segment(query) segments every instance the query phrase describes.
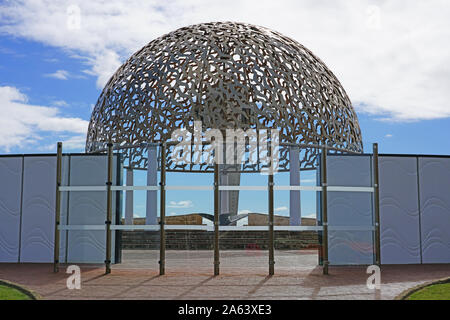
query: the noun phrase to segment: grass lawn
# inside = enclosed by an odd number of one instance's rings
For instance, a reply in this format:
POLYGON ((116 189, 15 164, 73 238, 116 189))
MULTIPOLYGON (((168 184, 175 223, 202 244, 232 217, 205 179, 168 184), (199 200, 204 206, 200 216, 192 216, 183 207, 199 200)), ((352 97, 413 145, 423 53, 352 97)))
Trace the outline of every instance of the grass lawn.
POLYGON ((0 286, 0 300, 30 300, 30 297, 18 290, 7 286, 1 285, 0 286))
POLYGON ((439 284, 431 285, 411 294, 407 299, 408 300, 450 300, 450 283, 446 283, 442 284, 439 284))

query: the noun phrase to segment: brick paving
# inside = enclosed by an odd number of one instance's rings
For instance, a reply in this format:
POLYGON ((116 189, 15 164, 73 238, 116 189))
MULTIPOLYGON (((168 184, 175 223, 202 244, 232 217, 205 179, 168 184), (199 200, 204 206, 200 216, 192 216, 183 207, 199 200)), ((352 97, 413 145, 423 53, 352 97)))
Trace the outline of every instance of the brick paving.
POLYGON ((80 265, 82 270, 82 279, 81 290, 69 290, 66 286, 66 280, 69 275, 65 273, 66 267, 62 265, 60 273, 54 275, 51 264, 0 264, 0 278, 20 284, 41 295, 43 299, 219 299, 392 299, 406 289, 425 282, 450 276, 450 265, 410 265, 382 266, 382 285, 380 290, 369 290, 366 286, 367 275, 365 267, 330 267, 330 275, 323 277, 321 267, 317 266, 317 253, 313 251, 276 251, 276 276, 267 277, 267 255, 263 252, 223 251, 221 255, 221 275, 216 277, 212 276, 212 253, 208 251, 167 251, 166 275, 158 276, 158 253, 154 251, 124 251, 123 263, 113 266, 112 274, 104 275, 103 265, 80 265))

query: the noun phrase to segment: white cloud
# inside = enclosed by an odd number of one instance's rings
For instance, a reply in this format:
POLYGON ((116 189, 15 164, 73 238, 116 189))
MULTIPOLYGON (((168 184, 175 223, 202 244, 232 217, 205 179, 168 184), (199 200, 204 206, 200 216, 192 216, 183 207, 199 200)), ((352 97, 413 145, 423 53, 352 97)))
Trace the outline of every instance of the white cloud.
MULTIPOLYGON (((75 150, 79 151, 84 150, 86 142, 86 138, 85 135, 65 136, 58 135, 57 140, 62 142, 64 151, 65 150, 75 150)), ((35 146, 34 148, 36 151, 49 152, 55 152, 56 148, 56 142, 48 144, 35 146)), ((42 139, 37 139, 40 140, 44 140, 42 139)), ((35 141, 38 142, 40 141, 35 141)))
POLYGON ((280 212, 289 210, 288 209, 288 207, 284 206, 280 206, 282 207, 278 207, 273 210, 276 212, 280 212))
POLYGON ((418 1, 387 0, 383 1, 355 0, 323 1, 319 0, 253 1, 230 0, 226 2, 205 0, 175 0, 163 3, 159 0, 141 1, 137 0, 123 1, 118 0, 102 1, 70 1, 71 9, 66 1, 34 0, 25 0, 19 3, 7 2, 0 5, 1 33, 33 40, 67 50, 74 57, 85 59, 89 66, 86 72, 97 76, 97 86, 102 87, 116 69, 128 56, 153 39, 185 25, 211 21, 241 21, 266 26, 293 38, 308 47, 324 61, 342 82, 358 111, 372 114, 381 119, 404 121, 450 117, 450 44, 448 40, 450 35, 450 8, 446 0, 418 1), (78 5, 80 15, 73 9, 73 5, 78 5))
POLYGON ((35 143, 41 139, 41 133, 70 133, 75 135, 67 138, 65 147, 78 147, 82 148, 85 142, 85 137, 87 130, 88 122, 79 118, 61 116, 58 108, 34 105, 28 104, 27 97, 16 88, 8 86, 1 86, 0 91, 0 148, 8 152, 12 147, 35 143), (83 144, 80 143, 83 139, 83 144))
POLYGON ((67 102, 63 100, 55 100, 57 101, 53 101, 52 104, 53 105, 59 107, 65 107, 69 106, 67 102))
POLYGON ((55 58, 45 58, 44 61, 50 63, 54 63, 59 62, 59 60, 55 58))
POLYGON ((193 206, 193 202, 190 200, 184 200, 180 201, 177 202, 175 201, 170 201, 168 206, 166 207, 171 208, 192 208, 193 206))
MULTIPOLYGON (((74 149, 79 149, 84 150, 86 143, 86 135, 84 134, 80 135, 69 137, 67 139, 63 139, 62 142, 65 149, 76 150, 74 149)), ((53 144, 52 148, 54 149, 55 147, 53 144)))
POLYGON ((385 138, 391 138, 394 136, 391 134, 387 134, 386 133, 385 138))
POLYGON ((56 72, 52 73, 45 74, 46 77, 49 77, 61 80, 68 80, 69 76, 69 72, 65 70, 57 70, 56 72))
POLYGON ((46 77, 54 78, 60 80, 68 80, 69 78, 76 79, 83 79, 87 78, 83 75, 79 75, 73 74, 65 70, 57 70, 57 71, 53 73, 48 73, 43 75, 46 77))

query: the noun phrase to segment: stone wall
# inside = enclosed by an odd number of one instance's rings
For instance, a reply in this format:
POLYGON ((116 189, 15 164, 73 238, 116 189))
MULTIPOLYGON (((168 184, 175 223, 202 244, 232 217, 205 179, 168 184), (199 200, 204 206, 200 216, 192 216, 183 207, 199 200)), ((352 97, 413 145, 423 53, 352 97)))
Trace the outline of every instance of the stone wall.
MULTIPOLYGON (((254 213, 250 213, 248 217, 248 225, 251 226, 256 226, 267 225, 268 223, 268 215, 266 214, 254 213)), ((279 226, 288 226, 289 224, 289 217, 287 216, 274 215, 274 225, 279 226)), ((302 225, 307 226, 315 226, 316 224, 316 220, 312 218, 302 218, 302 225)))
MULTIPOLYGON (((203 221, 201 216, 197 214, 184 214, 186 215, 166 216, 166 224, 173 225, 201 225, 203 221)), ((259 213, 248 213, 248 226, 256 226, 267 225, 268 221, 268 215, 259 213)), ((274 225, 281 226, 285 226, 289 225, 289 217, 286 216, 274 215, 274 225)), ((316 226, 316 220, 312 218, 302 218, 302 225, 309 226, 316 226)), ((134 218, 134 225, 145 225, 145 218, 134 218)))
MULTIPOLYGON (((213 250, 213 232, 185 230, 166 230, 166 250, 213 250)), ((268 232, 264 231, 221 231, 219 235, 220 247, 221 250, 266 250, 268 243, 268 232)), ((318 234, 314 231, 295 232, 289 231, 275 231, 275 249, 284 250, 291 250, 310 249, 318 247, 318 234)), ((159 250, 159 232, 151 231, 122 231, 122 249, 140 249, 159 250)))

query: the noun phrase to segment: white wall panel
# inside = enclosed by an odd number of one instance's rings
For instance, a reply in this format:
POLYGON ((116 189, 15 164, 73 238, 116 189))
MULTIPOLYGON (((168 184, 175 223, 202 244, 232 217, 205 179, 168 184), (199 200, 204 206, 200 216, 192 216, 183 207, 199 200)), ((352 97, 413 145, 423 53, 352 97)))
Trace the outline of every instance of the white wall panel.
MULTIPOLYGON (((329 226, 369 227, 373 225, 373 210, 372 193, 362 192, 328 192, 328 222, 329 226)), ((329 258, 330 264, 337 265, 362 264, 373 264, 373 231, 333 231, 329 230, 329 258)), ((328 173, 327 178, 328 186, 339 186, 368 187, 372 186, 371 161, 371 156, 338 156, 330 155, 327 159, 327 169, 328 173)))
POLYGON ((22 202, 22 222, 21 239, 20 262, 53 262, 53 253, 55 212, 56 180, 56 157, 52 156, 42 157, 38 156, 24 157, 23 197, 22 202))
MULTIPOLYGON (((98 225, 105 226, 106 217, 106 192, 70 192, 69 197, 69 215, 68 220, 70 225, 98 225)), ((68 231, 68 262, 73 263, 103 263, 105 259, 106 241, 106 231, 93 231, 75 230, 73 231, 68 231)), ((107 156, 86 156, 71 156, 70 164, 70 186, 105 186, 107 179, 107 156)), ((112 235, 112 261, 114 261, 114 232, 112 235)), ((113 196, 113 218, 115 215, 115 196, 113 196)), ((116 163, 116 159, 114 159, 114 164, 116 163)), ((114 169, 114 177, 116 173, 114 169)))
POLYGON ((22 157, 1 157, 0 160, 0 262, 18 262, 19 258, 20 228, 21 199, 22 187, 22 157))
POLYGON ((424 263, 450 263, 450 158, 421 157, 419 160, 419 187, 421 214, 422 261, 424 263))
POLYGON ((379 158, 380 200, 380 228, 381 264, 421 264, 420 239, 420 223, 418 199, 417 157, 395 157, 387 156, 379 158))

